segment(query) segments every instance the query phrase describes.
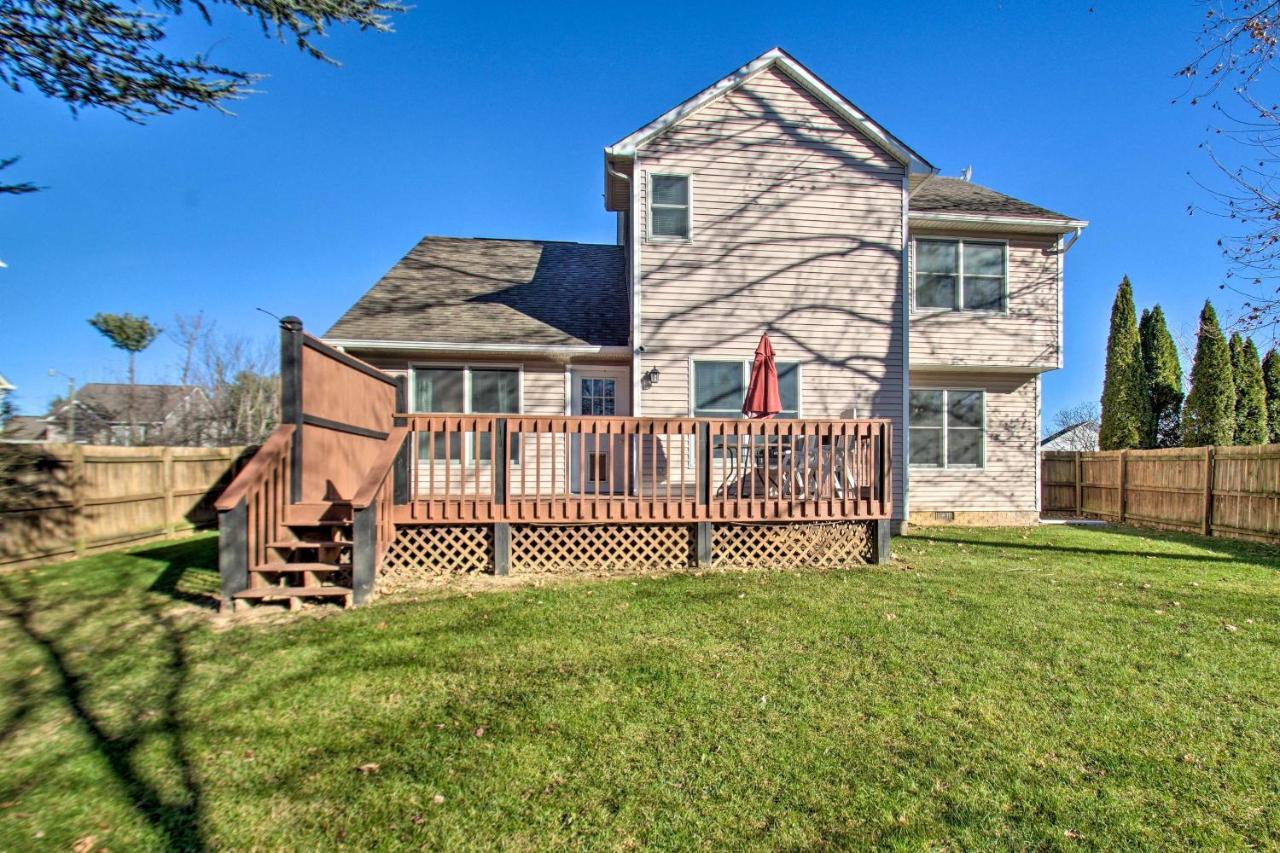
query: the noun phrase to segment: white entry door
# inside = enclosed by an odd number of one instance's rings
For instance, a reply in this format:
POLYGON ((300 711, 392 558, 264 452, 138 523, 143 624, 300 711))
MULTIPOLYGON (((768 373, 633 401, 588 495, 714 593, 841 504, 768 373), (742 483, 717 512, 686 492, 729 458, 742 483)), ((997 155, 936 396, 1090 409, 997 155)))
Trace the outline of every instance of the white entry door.
MULTIPOLYGON (((586 435, 575 439, 571 452, 572 487, 575 492, 591 494, 622 493, 626 483, 626 438, 622 436, 598 437, 586 435)), ((630 414, 630 387, 629 374, 626 368, 600 367, 573 367, 571 371, 571 415, 586 417, 626 416, 630 414)))

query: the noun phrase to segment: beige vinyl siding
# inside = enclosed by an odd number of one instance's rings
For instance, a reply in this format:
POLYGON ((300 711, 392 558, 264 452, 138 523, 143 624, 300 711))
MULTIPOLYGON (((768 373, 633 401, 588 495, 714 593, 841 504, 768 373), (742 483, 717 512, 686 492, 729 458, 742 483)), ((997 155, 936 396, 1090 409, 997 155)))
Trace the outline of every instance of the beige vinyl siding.
MULTIPOLYGON (((636 170, 642 216, 648 217, 649 174, 669 171, 691 175, 691 239, 687 242, 647 239, 648 222, 641 222, 641 371, 660 368, 660 382, 640 393, 645 416, 683 417, 690 414, 690 359, 750 359, 762 331, 769 332, 778 360, 801 363, 800 413, 805 417, 882 416, 895 421, 895 459, 902 459, 903 320, 901 303, 902 165, 776 69, 769 69, 687 117, 640 150, 636 170)), ((895 503, 901 515, 901 476, 895 476, 895 503)))
MULTIPOLYGON (((990 232, 966 234, 953 228, 937 230, 916 225, 912 227, 912 261, 916 239, 964 239, 1007 242, 1007 312, 912 310, 910 333, 910 360, 913 367, 941 366, 1020 367, 1042 371, 1060 367, 1058 275, 1057 237, 1036 235, 994 235, 990 232)), ((914 262, 911 282, 914 289, 914 262)))
POLYGON ((985 391, 985 466, 979 469, 911 467, 910 472, 910 503, 912 512, 1034 512, 1037 507, 1037 475, 1038 455, 1037 414, 1038 407, 1036 375, 962 371, 930 372, 911 370, 910 377, 911 389, 981 389, 985 391))

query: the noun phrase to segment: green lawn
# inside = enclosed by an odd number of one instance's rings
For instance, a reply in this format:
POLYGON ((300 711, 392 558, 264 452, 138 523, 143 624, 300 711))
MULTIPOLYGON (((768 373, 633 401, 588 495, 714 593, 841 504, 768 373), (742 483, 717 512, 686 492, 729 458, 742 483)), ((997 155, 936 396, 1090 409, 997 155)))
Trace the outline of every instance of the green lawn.
POLYGON ((0 577, 0 849, 111 848, 551 847, 1074 846, 1275 846, 1280 832, 1280 550, 1130 530, 1051 528, 1026 531, 930 530, 894 541, 895 564, 837 572, 677 574, 382 601, 362 609, 223 623, 202 604, 216 587, 215 540, 206 537, 0 577))

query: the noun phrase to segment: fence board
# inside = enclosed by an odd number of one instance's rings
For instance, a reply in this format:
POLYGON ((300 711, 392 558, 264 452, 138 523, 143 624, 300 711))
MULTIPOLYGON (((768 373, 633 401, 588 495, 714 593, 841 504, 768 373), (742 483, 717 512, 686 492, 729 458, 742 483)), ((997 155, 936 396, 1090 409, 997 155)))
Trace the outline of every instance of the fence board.
POLYGON ((0 569, 71 557, 215 525, 214 498, 252 454, 243 447, 213 448, 169 447, 110 447, 50 444, 21 446, 26 458, 0 497, 0 569))
POLYGON ((1261 446, 1084 452, 1043 451, 1042 456, 1042 511, 1098 517, 1137 525, 1280 544, 1280 445, 1261 446))

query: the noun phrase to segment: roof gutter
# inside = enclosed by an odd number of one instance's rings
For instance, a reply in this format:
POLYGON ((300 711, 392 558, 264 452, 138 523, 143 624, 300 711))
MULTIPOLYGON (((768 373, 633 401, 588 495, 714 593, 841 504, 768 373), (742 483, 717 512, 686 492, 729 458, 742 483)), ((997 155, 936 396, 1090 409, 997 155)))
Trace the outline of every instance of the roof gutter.
POLYGON ((477 343, 433 341, 406 341, 327 338, 320 338, 324 343, 347 350, 426 352, 451 352, 471 354, 523 354, 553 356, 591 355, 629 357, 632 350, 627 346, 576 344, 550 345, 526 344, 477 343))
POLYGON ((1068 233, 1074 231, 1078 234, 1089 224, 1085 220, 1063 220, 1032 217, 1016 217, 970 213, 910 212, 909 219, 917 222, 998 225, 1041 230, 1053 233, 1068 233))

